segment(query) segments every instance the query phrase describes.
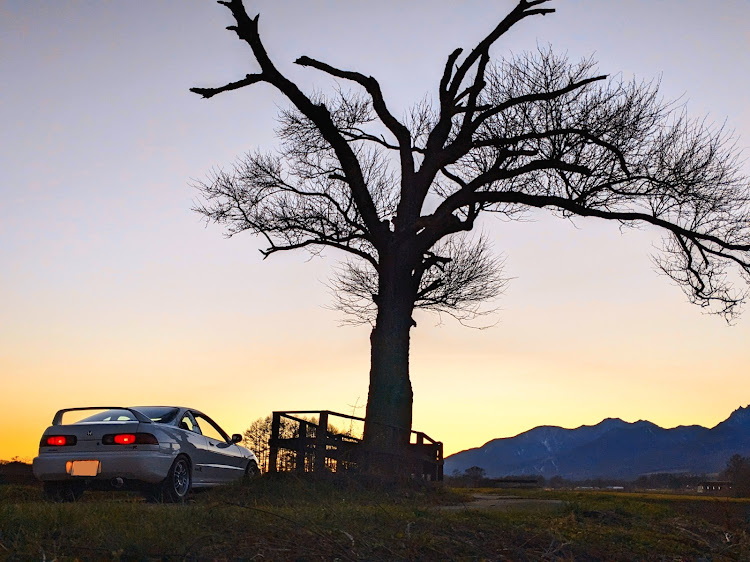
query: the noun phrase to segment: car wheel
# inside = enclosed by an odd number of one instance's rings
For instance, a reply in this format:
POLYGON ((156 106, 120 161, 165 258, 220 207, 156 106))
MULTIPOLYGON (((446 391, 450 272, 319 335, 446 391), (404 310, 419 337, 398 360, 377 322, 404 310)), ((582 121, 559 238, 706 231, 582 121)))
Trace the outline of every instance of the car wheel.
POLYGON ((257 477, 260 473, 257 463, 252 459, 248 464, 245 471, 244 476, 244 481, 249 481, 257 477))
POLYGON ((184 456, 179 456, 174 462, 161 486, 162 498, 164 502, 181 503, 185 501, 190 490, 191 486, 191 467, 188 458, 184 456))
POLYGON ((59 502, 73 502, 79 500, 82 496, 84 492, 84 487, 79 484, 75 484, 64 482, 44 482, 43 487, 43 497, 46 501, 59 502))

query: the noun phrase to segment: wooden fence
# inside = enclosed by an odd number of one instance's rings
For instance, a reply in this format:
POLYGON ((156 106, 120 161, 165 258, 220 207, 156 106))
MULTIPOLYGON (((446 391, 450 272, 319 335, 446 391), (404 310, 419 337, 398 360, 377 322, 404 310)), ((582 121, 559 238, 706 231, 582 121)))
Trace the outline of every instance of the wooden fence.
POLYGON ((334 428, 331 424, 334 417, 352 421, 365 422, 362 418, 334 412, 333 411, 273 411, 268 468, 269 473, 289 471, 306 472, 338 472, 359 470, 368 455, 376 454, 390 462, 400 463, 412 477, 433 481, 443 481, 443 444, 434 440, 422 432, 411 431, 409 446, 406 451, 379 451, 375 453, 365 449, 361 438, 353 434, 352 430, 345 432, 334 428), (282 418, 298 425, 291 436, 282 434, 282 418))

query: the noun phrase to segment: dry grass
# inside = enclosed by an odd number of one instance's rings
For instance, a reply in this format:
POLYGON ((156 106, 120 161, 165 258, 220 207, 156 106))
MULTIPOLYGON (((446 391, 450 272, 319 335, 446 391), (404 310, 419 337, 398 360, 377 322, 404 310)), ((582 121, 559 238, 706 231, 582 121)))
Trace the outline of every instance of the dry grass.
POLYGON ((234 485, 194 495, 187 505, 150 505, 131 494, 87 493, 82 501, 72 504, 44 504, 37 486, 0 486, 0 559, 37 559, 56 560, 91 559, 188 560, 216 559, 295 560, 670 560, 721 561, 750 559, 750 503, 743 500, 692 498, 681 496, 564 491, 523 491, 481 490, 482 494, 498 494, 559 501, 541 508, 534 501, 522 501, 489 510, 441 510, 439 505, 467 503, 471 496, 442 488, 401 488, 366 485, 354 480, 307 481, 291 476, 259 479, 247 485, 234 485))

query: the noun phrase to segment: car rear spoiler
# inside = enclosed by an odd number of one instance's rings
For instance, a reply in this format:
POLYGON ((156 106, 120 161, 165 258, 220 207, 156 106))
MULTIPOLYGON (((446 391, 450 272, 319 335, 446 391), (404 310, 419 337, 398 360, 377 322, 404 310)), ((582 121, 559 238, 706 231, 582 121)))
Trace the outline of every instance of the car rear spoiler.
POLYGON ((68 412, 75 411, 98 410, 109 410, 113 409, 126 410, 132 413, 137 420, 142 423, 153 423, 150 418, 139 411, 133 408, 118 406, 112 407, 90 407, 74 408, 62 409, 57 412, 53 418, 52 425, 61 425, 63 415, 68 412))

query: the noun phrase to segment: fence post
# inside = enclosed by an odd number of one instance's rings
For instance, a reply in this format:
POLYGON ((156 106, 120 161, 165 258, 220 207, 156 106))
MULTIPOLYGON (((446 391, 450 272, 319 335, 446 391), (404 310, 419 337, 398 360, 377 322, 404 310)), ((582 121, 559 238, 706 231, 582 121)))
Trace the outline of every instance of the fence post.
POLYGON ((413 453, 412 461, 413 465, 413 470, 419 470, 419 479, 426 479, 426 464, 427 456, 425 453, 425 434, 422 432, 416 432, 416 443, 411 446, 413 453))
POLYGON ((437 447, 437 481, 443 481, 444 477, 444 466, 443 447, 443 443, 441 442, 436 443, 437 447))
POLYGON ((299 422, 299 435, 297 441, 297 451, 296 468, 297 472, 305 473, 305 462, 307 438, 307 422, 299 422))
POLYGON ((315 472, 323 472, 325 469, 325 464, 327 448, 327 439, 328 411, 320 412, 319 421, 316 432, 314 466, 313 468, 315 472))
POLYGON ((269 456, 268 473, 277 473, 278 443, 280 428, 280 420, 281 412, 273 412, 271 431, 271 435, 269 441, 269 456))

